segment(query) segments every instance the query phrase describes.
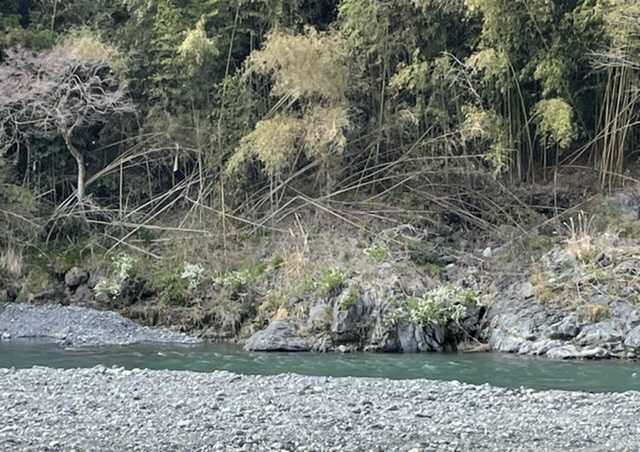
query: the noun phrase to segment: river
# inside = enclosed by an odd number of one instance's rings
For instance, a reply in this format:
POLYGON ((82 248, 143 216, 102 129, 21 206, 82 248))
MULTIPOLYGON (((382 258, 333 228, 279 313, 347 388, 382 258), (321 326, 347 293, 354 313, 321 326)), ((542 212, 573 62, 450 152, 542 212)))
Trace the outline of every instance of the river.
POLYGON ((383 354, 361 353, 340 354, 294 353, 249 353, 236 346, 221 344, 205 344, 194 346, 169 346, 147 345, 69 349, 55 344, 32 341, 0 342, 0 367, 30 368, 37 365, 58 368, 86 368, 96 366, 180 370, 203 372, 222 370, 243 374, 266 375, 289 373, 312 376, 353 377, 373 377, 395 379, 425 379, 445 381, 455 380, 472 384, 490 384, 494 386, 511 388, 524 387, 540 390, 556 389, 595 392, 620 392, 640 389, 640 363, 631 361, 557 361, 495 353, 463 354, 383 354))

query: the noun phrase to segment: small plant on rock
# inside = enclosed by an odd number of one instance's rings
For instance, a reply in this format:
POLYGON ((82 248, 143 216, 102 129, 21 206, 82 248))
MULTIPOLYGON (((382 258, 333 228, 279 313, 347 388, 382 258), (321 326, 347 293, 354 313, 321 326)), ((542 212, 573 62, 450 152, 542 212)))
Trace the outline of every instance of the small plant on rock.
POLYGON ((600 322, 608 319, 611 317, 611 313, 609 307, 605 305, 597 304, 588 304, 578 309, 578 318, 583 321, 586 321, 594 323, 600 322))
POLYGON ((320 294, 325 297, 332 297, 337 295, 343 290, 346 285, 347 276, 342 270, 336 269, 332 269, 322 275, 319 285, 320 294))
POLYGON ((358 300, 358 293, 357 289, 351 287, 344 298, 340 301, 339 308, 342 311, 347 311, 353 306, 357 304, 358 300))

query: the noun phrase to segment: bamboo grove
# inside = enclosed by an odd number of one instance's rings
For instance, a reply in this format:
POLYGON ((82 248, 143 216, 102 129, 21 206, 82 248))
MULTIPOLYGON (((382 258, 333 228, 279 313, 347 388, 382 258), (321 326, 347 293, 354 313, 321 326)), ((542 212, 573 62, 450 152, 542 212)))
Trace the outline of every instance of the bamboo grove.
POLYGON ((625 169, 639 146, 640 4, 633 0, 100 0, 6 0, 0 7, 0 177, 0 208, 22 218, 37 202, 59 209, 78 204, 98 208, 125 223, 144 211, 148 219, 181 205, 199 218, 213 212, 226 229, 231 221, 265 221, 293 198, 373 205, 391 194, 402 200, 437 188, 465 186, 462 178, 485 177, 511 184, 546 182, 557 176, 558 168, 589 167, 597 174, 599 189, 611 190, 624 182, 625 169))

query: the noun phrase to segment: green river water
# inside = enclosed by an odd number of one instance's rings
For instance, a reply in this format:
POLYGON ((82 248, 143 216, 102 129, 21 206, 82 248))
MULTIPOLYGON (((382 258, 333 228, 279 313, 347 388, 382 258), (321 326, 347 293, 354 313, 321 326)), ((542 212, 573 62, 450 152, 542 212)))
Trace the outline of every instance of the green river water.
POLYGON ((186 370, 204 372, 223 370, 244 374, 271 375, 285 373, 294 373, 313 376, 354 377, 377 377, 395 379, 427 379, 448 381, 453 380, 475 384, 488 383, 495 386, 514 388, 521 386, 539 390, 554 389, 596 392, 617 392, 640 389, 640 362, 622 361, 557 361, 492 353, 470 354, 383 354, 361 353, 344 354, 288 353, 249 353, 236 346, 217 344, 205 344, 194 346, 170 346, 148 345, 71 349, 49 343, 25 341, 21 342, 0 342, 0 367, 29 368, 35 366, 45 366, 57 368, 85 368, 97 365, 155 369, 186 370))

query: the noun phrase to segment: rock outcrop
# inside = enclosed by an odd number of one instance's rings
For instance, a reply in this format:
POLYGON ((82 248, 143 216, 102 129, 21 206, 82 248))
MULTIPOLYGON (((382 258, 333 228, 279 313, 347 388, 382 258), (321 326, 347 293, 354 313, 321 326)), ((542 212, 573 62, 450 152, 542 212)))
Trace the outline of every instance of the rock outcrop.
POLYGON ((289 352, 299 352, 312 350, 309 342, 298 334, 298 328, 294 322, 287 320, 277 320, 270 323, 267 328, 256 333, 247 341, 244 347, 246 351, 263 351, 274 352, 278 351, 289 352))
MULTIPOLYGON (((391 265, 381 265, 375 277, 354 276, 336 296, 310 301, 306 319, 275 320, 265 329, 256 333, 246 342, 245 349, 255 351, 296 351, 312 349, 318 351, 353 351, 360 350, 384 352, 437 352, 456 350, 459 342, 475 337, 479 334, 481 321, 485 310, 475 305, 466 307, 462 312, 466 314, 456 321, 420 323, 405 316, 398 317, 399 308, 406 302, 409 293, 415 297, 426 295, 435 285, 430 278, 415 271, 415 267, 399 269, 391 265)), ((449 303, 454 304, 455 300, 451 299, 449 303)))
POLYGON ((489 310, 488 327, 484 334, 493 350, 502 352, 543 356, 558 359, 619 357, 632 358, 640 355, 640 308, 629 303, 619 300, 606 304, 608 318, 597 321, 580 318, 575 309, 563 308, 558 306, 541 304, 533 297, 524 297, 525 287, 530 283, 525 281, 517 283, 501 292, 501 299, 489 310))

